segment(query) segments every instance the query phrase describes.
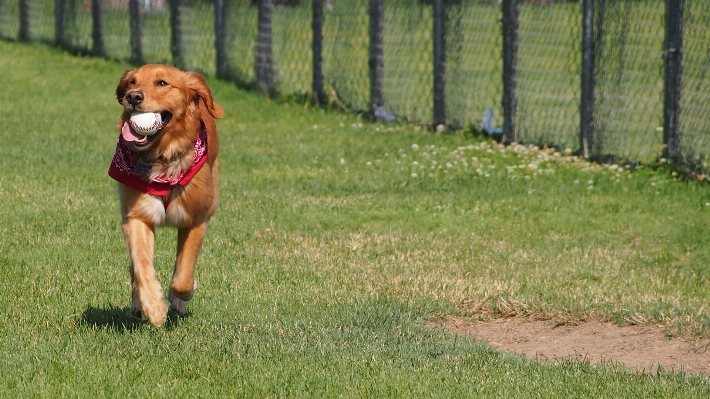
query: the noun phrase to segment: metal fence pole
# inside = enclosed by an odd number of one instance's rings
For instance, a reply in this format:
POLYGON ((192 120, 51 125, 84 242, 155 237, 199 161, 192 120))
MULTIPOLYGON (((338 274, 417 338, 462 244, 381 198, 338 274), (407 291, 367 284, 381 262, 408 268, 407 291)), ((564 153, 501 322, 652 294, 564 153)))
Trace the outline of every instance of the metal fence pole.
POLYGON ((383 39, 383 32, 384 28, 383 17, 383 0, 371 0, 370 3, 369 13, 370 17, 369 32, 370 39, 369 56, 370 82, 370 103, 373 107, 384 105, 384 92, 383 88, 384 68, 383 39))
POLYGON ((93 43, 93 53, 95 56, 106 57, 103 35, 102 0, 92 0, 92 11, 93 29, 92 33, 93 43))
POLYGON ((594 36, 594 0, 583 0, 583 27, 582 50, 581 90, 580 113, 581 117, 580 134, 580 152, 584 158, 588 158, 590 154, 590 150, 594 148, 594 122, 593 118, 594 106, 595 72, 595 60, 594 53, 595 49, 594 36))
POLYGON ((269 96, 273 96, 277 93, 274 84, 273 40, 272 30, 273 4, 273 0, 262 0, 259 2, 258 19, 258 31, 255 46, 255 72, 258 86, 263 92, 269 96))
POLYGON ((19 17, 20 19, 20 23, 18 37, 20 41, 27 41, 31 40, 30 33, 29 5, 29 0, 20 0, 19 5, 19 9, 20 13, 19 17))
POLYGON ((665 59, 664 115, 664 142, 666 146, 665 156, 675 160, 682 156, 680 152, 680 121, 681 105, 680 101, 683 63, 682 64, 683 36, 683 13, 685 0, 666 0, 666 31, 664 55, 665 59))
POLYGON ((517 106, 516 85, 517 76, 516 76, 518 41, 518 30, 519 26, 518 15, 518 4, 517 0, 502 0, 502 12, 503 56, 503 103, 504 123, 503 127, 504 141, 508 142, 512 142, 516 141, 516 110, 517 106))
POLYGON ((444 0, 433 0, 433 52, 434 56, 433 75, 433 102, 433 122, 435 126, 447 124, 445 90, 446 64, 445 18, 446 19, 444 4, 444 0))
POLYGON ((64 31, 64 0, 55 0, 55 41, 58 46, 63 47, 65 46, 64 31))
POLYGON ((323 82, 324 80, 322 68, 323 64, 322 56, 323 26, 323 7, 322 0, 313 0, 312 7, 312 29, 313 41, 312 45, 313 57, 313 65, 312 102, 318 107, 324 99, 323 88, 323 82))
POLYGON ((182 36, 182 29, 181 0, 170 0, 170 15, 171 37, 171 52, 174 65, 178 68, 185 68, 185 63, 184 50, 182 36))
POLYGON ((219 78, 228 78, 227 66, 226 37, 224 11, 225 13, 225 0, 214 0, 215 16, 215 42, 216 64, 216 73, 219 78))
POLYGON ((129 0, 130 26, 131 58, 131 62, 135 64, 140 65, 144 63, 142 51, 142 44, 141 39, 142 35, 141 30, 141 22, 139 6, 139 0, 129 0))

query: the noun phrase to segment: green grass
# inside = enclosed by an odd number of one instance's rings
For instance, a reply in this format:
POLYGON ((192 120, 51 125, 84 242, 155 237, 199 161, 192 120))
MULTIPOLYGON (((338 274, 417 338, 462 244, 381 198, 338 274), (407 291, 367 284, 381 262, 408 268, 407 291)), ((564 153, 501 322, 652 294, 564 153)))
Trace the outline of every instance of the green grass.
MULTIPOLYGON (((156 329, 127 317, 131 288, 114 183, 106 174, 118 135, 114 126, 120 110, 113 91, 126 66, 92 58, 77 58, 46 47, 0 42, 5 83, 0 95, 0 202, 0 280, 0 356, 0 396, 5 397, 285 397, 708 397, 710 385, 706 377, 662 370, 649 374, 626 371, 614 365, 593 366, 578 361, 544 364, 494 350, 487 344, 424 327, 429 320, 447 314, 487 317, 530 314, 570 321, 592 317, 623 323, 646 322, 665 325, 669 334, 708 337, 708 283, 710 192, 705 184, 675 181, 670 170, 619 171, 528 147, 499 147, 467 135, 440 135, 409 127, 366 124, 355 117, 268 100, 213 79, 208 80, 226 115, 218 124, 221 135, 221 207, 211 224, 196 273, 200 286, 186 318, 172 315, 164 328, 156 329)), ((159 229, 155 261, 161 281, 166 284, 172 269, 175 233, 159 229)))

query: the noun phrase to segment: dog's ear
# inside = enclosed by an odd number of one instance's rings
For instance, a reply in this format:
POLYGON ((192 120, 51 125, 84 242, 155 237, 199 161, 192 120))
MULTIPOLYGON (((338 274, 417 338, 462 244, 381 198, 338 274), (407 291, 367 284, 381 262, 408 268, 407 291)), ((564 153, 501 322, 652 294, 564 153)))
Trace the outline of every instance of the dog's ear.
POLYGON ((215 118, 219 119, 223 117, 223 108, 213 98, 210 90, 203 76, 193 72, 186 72, 186 78, 187 86, 193 93, 196 100, 202 99, 209 113, 215 118))
POLYGON ((130 78, 135 70, 126 70, 122 76, 116 89, 117 100, 119 104, 123 104, 122 101, 125 96, 127 89, 128 84, 129 86, 130 78))

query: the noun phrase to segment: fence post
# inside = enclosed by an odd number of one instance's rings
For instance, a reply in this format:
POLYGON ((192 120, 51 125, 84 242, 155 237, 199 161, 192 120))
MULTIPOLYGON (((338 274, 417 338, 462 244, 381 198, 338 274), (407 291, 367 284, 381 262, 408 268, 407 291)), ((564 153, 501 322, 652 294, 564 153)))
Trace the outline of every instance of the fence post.
POLYGON ((319 106, 324 98, 323 87, 322 57, 323 25, 323 7, 322 0, 313 0, 312 5, 312 29, 313 41, 312 45, 313 57, 313 65, 312 100, 313 104, 319 106))
POLYGON ((595 81, 595 55, 594 32, 594 0, 583 0, 583 27, 582 50, 581 90, 580 113, 581 117, 580 134, 580 154, 587 159, 594 147, 594 122, 593 117, 595 97, 594 99, 595 81))
POLYGON ((518 41, 518 4, 517 0, 502 0, 503 64, 503 108, 504 118, 503 133, 505 142, 512 142, 516 141, 516 109, 517 105, 516 86, 517 75, 516 77, 518 41))
POLYGON ((274 96, 276 91, 274 85, 274 75, 272 35, 273 0, 260 0, 258 14, 258 31, 255 46, 255 72, 258 86, 263 92, 269 96, 274 96))
POLYGON ((682 77, 683 23, 683 13, 685 0, 666 0, 666 31, 664 55, 665 61, 664 114, 664 132, 665 156, 670 159, 677 160, 682 156, 680 152, 680 120, 681 106, 680 102, 682 77))
POLYGON ((228 73, 227 70, 227 62, 225 20, 224 16, 225 8, 225 0, 215 0, 214 4, 215 6, 215 41, 216 63, 216 73, 219 78, 227 78, 228 73))
POLYGON ((433 98, 434 102, 433 107, 433 122, 435 126, 447 124, 446 109, 445 87, 446 67, 446 43, 445 36, 446 18, 444 4, 444 0, 433 0, 433 50, 434 60, 433 71, 433 98))
POLYGON ((102 2, 101 0, 92 0, 92 8, 93 30, 92 34, 93 38, 93 54, 96 56, 105 57, 105 50, 103 36, 102 2))
POLYGON ((174 65, 180 69, 185 68, 185 64, 184 51, 182 37, 182 29, 181 0, 170 0, 170 15, 171 37, 171 52, 174 65))
POLYGON ((369 53, 370 85, 370 103, 373 107, 384 105, 383 81, 384 73, 383 34, 383 0, 371 0, 370 5, 369 14, 370 18, 369 31, 370 40, 369 53))
POLYGON ((131 48, 131 62, 135 64, 140 65, 144 63, 142 51, 142 46, 141 39, 142 35, 141 30, 141 25, 139 5, 139 0, 130 0, 129 3, 131 38, 130 36, 131 48))
POLYGON ((55 0, 55 41, 57 45, 61 47, 65 47, 64 30, 64 0, 55 0))
POLYGON ((18 37, 20 41, 27 41, 31 40, 30 34, 29 5, 29 0, 20 0, 19 4, 20 18, 20 24, 19 28, 18 37))

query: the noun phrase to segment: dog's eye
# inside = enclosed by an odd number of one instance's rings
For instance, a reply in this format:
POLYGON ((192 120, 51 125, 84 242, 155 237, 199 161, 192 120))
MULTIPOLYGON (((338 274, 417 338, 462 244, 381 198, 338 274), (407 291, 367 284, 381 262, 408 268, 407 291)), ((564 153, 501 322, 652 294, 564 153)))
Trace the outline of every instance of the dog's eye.
POLYGON ((162 80, 159 80, 155 83, 159 86, 167 86, 168 84, 167 82, 161 79, 162 80))
POLYGON ((131 85, 135 85, 136 83, 136 81, 137 80, 133 79, 129 82, 131 85))

